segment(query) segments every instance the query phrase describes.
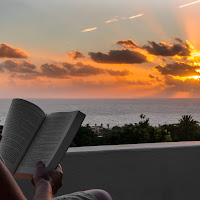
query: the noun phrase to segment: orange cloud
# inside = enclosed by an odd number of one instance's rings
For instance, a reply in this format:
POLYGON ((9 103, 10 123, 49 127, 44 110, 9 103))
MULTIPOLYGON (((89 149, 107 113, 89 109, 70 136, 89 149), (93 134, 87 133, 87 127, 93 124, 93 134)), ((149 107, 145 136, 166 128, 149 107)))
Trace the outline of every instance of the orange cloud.
POLYGON ((169 75, 182 77, 183 76, 193 76, 200 75, 200 73, 196 71, 199 67, 197 66, 192 66, 188 64, 184 63, 180 63, 176 62, 177 63, 167 64, 163 66, 159 65, 155 67, 162 75, 169 75))
POLYGON ((84 58, 84 56, 80 51, 76 50, 73 52, 69 52, 68 55, 69 57, 75 60, 77 59, 84 58))
POLYGON ((125 47, 134 49, 135 48, 140 48, 133 40, 129 39, 127 40, 121 40, 116 43, 119 45, 121 45, 125 47))
POLYGON ((111 50, 106 53, 100 52, 92 52, 88 54, 91 56, 84 56, 80 51, 69 52, 68 56, 72 58, 67 62, 48 62, 43 64, 39 63, 38 66, 26 61, 8 60, 4 62, 0 63, 0 74, 1 80, 5 83, 7 78, 11 81, 7 84, 12 84, 12 87, 20 88, 21 86, 26 91, 30 88, 30 91, 35 90, 36 95, 36 84, 40 93, 41 97, 52 97, 49 93, 57 94, 61 97, 146 97, 158 96, 163 97, 165 96, 174 97, 179 94, 186 95, 197 95, 200 88, 200 51, 196 49, 187 41, 183 42, 180 38, 175 38, 175 44, 170 44, 163 42, 158 43, 154 42, 150 42, 145 46, 140 46, 131 39, 119 41, 116 43, 126 48, 119 50, 111 50), (72 60, 83 58, 81 62, 73 62, 72 60), (67 87, 69 92, 67 96, 63 94, 67 87), (154 56, 154 60, 150 63, 149 56, 154 56), (177 60, 176 56, 179 56, 179 62, 177 60))
POLYGON ((27 58, 28 56, 28 54, 24 51, 20 49, 16 48, 12 48, 14 47, 8 45, 8 44, 3 43, 1 44, 0 45, 0 58, 27 58))

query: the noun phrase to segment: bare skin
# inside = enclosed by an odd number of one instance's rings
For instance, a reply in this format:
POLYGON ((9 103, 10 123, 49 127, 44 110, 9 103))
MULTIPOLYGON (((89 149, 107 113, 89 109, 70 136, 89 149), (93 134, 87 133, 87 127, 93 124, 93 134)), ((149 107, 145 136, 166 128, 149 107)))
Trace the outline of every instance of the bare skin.
POLYGON ((0 195, 1 199, 14 200, 26 200, 26 199, 21 191, 21 190, 15 181, 13 177, 9 171, 4 164, 0 160, 0 195))
MULTIPOLYGON (((62 180, 63 174, 61 165, 59 164, 55 170, 53 170, 47 171, 43 163, 44 162, 39 161, 36 165, 35 173, 34 174, 32 180, 32 184, 34 185, 35 189, 35 194, 33 199, 36 200, 52 200, 54 195, 62 185, 62 180)), ((2 199, 11 200, 26 200, 26 199, 16 182, 12 175, 0 159, 0 196, 2 199)), ((0 133, 0 142, 2 137, 0 133)))
POLYGON ((32 184, 34 185, 35 189, 35 194, 33 199, 36 200, 47 200, 52 199, 54 194, 56 194, 58 190, 62 185, 62 181, 63 173, 61 165, 59 164, 55 170, 53 170, 47 171, 43 162, 41 161, 39 161, 36 165, 36 169, 34 175, 33 174, 32 184))
MULTIPOLYGON (((46 170, 44 163, 42 161, 38 161, 36 165, 35 173, 33 174, 32 183, 34 185, 35 189, 35 194, 33 200, 51 200, 53 199, 53 195, 57 193, 58 189, 62 186, 62 181, 63 173, 61 165, 59 164, 55 170, 49 170, 51 171, 46 170)), ((26 200, 26 199, 21 190, 15 181, 12 175, 0 159, 0 195, 1 199, 12 200, 26 200)), ((96 198, 98 200, 112 200, 111 196, 106 191, 98 189, 95 189, 91 190, 87 190, 84 192, 93 194, 96 198)), ((0 142, 2 137, 0 133, 0 142)))
MULTIPOLYGON (((60 165, 54 170, 48 171, 45 169, 44 165, 41 161, 37 163, 36 167, 36 171, 32 180, 32 182, 35 188, 35 194, 33 199, 36 200, 49 200, 53 199, 53 194, 56 194, 58 190, 62 185, 62 175, 63 177, 62 169, 60 165)), ((9 171, 4 164, 0 160, 0 196, 2 199, 13 200, 26 200, 26 199, 21 190, 15 181, 13 177, 9 171)))
MULTIPOLYGON (((2 162, 0 159, 0 196, 2 199, 13 200, 26 200, 26 199, 21 191, 21 190, 15 181, 12 175, 6 167, 2 162)), ((0 135, 0 140, 1 142, 2 135, 0 135)))

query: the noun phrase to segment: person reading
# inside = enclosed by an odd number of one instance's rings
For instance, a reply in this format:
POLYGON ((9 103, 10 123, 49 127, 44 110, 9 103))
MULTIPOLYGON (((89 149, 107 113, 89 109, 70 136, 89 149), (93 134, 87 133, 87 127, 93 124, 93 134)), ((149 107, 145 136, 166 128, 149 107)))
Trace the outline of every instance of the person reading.
MULTIPOLYGON (((35 192, 33 200, 51 200, 53 199, 53 195, 56 194, 59 189, 62 185, 62 181, 63 173, 62 168, 60 164, 57 165, 56 169, 52 170, 47 170, 43 162, 39 160, 36 164, 35 172, 34 173, 31 181, 34 186, 35 190, 35 192)), ((4 164, 2 159, 0 156, 0 197, 1 199, 12 200, 26 200, 26 199, 21 190, 15 181, 15 180, 10 172, 4 164)), ((72 200, 70 199, 77 200, 112 200, 110 194, 103 190, 99 189, 91 189, 93 190, 89 190, 77 192, 69 194, 54 198, 54 200, 72 200)), ((0 134, 0 141, 2 137, 0 134)))

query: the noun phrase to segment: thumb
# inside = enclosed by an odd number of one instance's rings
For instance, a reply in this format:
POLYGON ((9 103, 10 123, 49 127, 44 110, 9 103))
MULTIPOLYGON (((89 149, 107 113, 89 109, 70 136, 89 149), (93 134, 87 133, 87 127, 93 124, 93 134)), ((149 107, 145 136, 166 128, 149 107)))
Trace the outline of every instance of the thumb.
POLYGON ((36 166, 35 173, 39 175, 40 173, 44 172, 45 168, 45 164, 41 161, 40 161, 36 163, 36 166))
POLYGON ((45 168, 45 165, 42 161, 38 161, 36 164, 36 168, 45 168))
POLYGON ((56 170, 60 171, 61 173, 62 171, 62 167, 59 163, 56 168, 56 170))

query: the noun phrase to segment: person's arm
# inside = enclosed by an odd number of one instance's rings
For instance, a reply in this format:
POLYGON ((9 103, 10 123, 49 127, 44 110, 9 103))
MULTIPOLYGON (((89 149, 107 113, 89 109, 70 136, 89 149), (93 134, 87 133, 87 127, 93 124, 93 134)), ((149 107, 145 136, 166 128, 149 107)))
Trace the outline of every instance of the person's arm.
POLYGON ((38 182, 35 186, 35 194, 33 200, 52 200, 53 198, 52 190, 51 186, 49 182, 45 180, 42 180, 38 182))
MULTIPOLYGON (((19 187, 15 181, 13 177, 9 171, 0 159, 0 199, 13 200, 26 200, 26 199, 23 194, 19 187)), ((0 142, 2 137, 0 133, 0 142)))
POLYGON ((51 200, 53 199, 53 195, 57 193, 58 189, 62 186, 62 180, 63 174, 61 165, 59 164, 55 170, 53 170, 47 171, 42 161, 39 161, 36 165, 36 169, 34 175, 33 174, 32 184, 34 185, 35 189, 35 194, 33 200, 51 200))

